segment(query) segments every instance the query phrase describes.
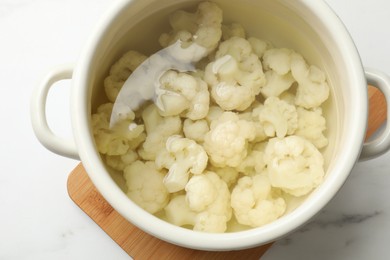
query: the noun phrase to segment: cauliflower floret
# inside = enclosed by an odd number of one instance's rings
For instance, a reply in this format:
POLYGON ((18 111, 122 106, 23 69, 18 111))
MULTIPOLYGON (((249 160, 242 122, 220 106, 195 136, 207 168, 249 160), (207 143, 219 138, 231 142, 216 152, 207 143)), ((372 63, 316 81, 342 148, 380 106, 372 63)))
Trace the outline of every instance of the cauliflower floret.
POLYGON ((236 170, 240 173, 251 176, 257 174, 262 173, 266 166, 263 158, 265 149, 267 142, 262 142, 264 143, 258 143, 255 145, 253 147, 250 151, 247 156, 237 168, 236 166, 236 170))
POLYGON ((270 137, 276 136, 281 138, 287 135, 292 135, 298 126, 298 118, 295 106, 291 105, 284 101, 283 101, 276 97, 268 97, 264 103, 264 106, 260 108, 259 115, 259 120, 263 125, 265 134, 270 137))
POLYGON ((160 36, 159 41, 162 47, 166 47, 178 40, 182 41, 182 47, 186 48, 192 44, 195 43, 207 49, 207 54, 213 51, 217 47, 222 35, 221 25, 222 21, 222 11, 216 4, 209 2, 200 3, 196 12, 194 13, 190 13, 180 10, 175 12, 170 18, 170 24, 173 30, 169 34, 165 33, 160 36))
POLYGON ((169 192, 173 193, 184 189, 188 181, 190 174, 202 174, 207 165, 208 157, 202 146, 197 144, 195 141, 177 135, 175 136, 170 136, 166 142, 166 150, 169 154, 163 153, 159 154, 156 162, 159 168, 162 166, 170 170, 164 179, 164 184, 169 192), (161 155, 164 158, 159 158, 161 155), (169 155, 171 159, 167 158, 169 155))
POLYGON ((124 176, 128 190, 126 194, 131 199, 138 205, 147 211, 153 214, 161 210, 168 204, 169 200, 169 194, 165 187, 163 183, 164 173, 157 170, 155 164, 152 162, 148 162, 136 161, 124 169, 124 176))
POLYGON ((210 131, 206 134, 204 142, 204 148, 209 156, 211 162, 214 166, 221 167, 229 166, 232 167, 237 167, 247 155, 248 142, 255 138, 255 127, 253 123, 245 120, 240 120, 237 114, 230 112, 224 112, 219 119, 212 122, 210 127, 210 131))
POLYGON ((183 127, 183 131, 186 138, 191 139, 199 143, 203 143, 206 133, 209 132, 209 126, 206 120, 205 119, 199 120, 194 121, 190 119, 186 119, 184 122, 183 127))
POLYGON ((232 211, 230 204, 230 192, 225 182, 219 178, 217 174, 213 172, 206 172, 201 175, 196 175, 191 178, 186 186, 186 195, 180 195, 173 198, 165 208, 166 217, 169 222, 179 226, 189 225, 193 226, 193 230, 206 232, 219 233, 225 232, 227 228, 227 222, 231 219, 232 211))
POLYGON ((233 186, 236 182, 239 176, 239 172, 234 168, 230 167, 224 167, 222 168, 218 167, 214 167, 212 166, 208 169, 210 169, 210 171, 214 172, 226 183, 229 188, 233 186))
POLYGON ((211 121, 212 122, 216 120, 219 119, 224 112, 225 111, 218 106, 210 106, 208 116, 207 114, 206 119, 209 125, 211 125, 211 121))
POLYGON ((166 141, 169 137, 173 135, 180 134, 182 129, 182 124, 179 116, 171 117, 164 117, 160 116, 157 107, 153 104, 146 107, 142 114, 143 122, 144 122, 147 135, 146 139, 142 146, 138 151, 138 152, 142 159, 152 161, 156 159, 157 154, 164 150, 166 141))
POLYGON ((271 186, 267 177, 261 174, 258 174, 251 177, 247 176, 240 178, 237 184, 234 188, 231 194, 231 205, 238 223, 252 227, 260 227, 277 219, 282 215, 283 215, 286 209, 286 202, 280 197, 273 196, 271 186))
POLYGON ((326 75, 318 67, 314 66, 308 66, 304 59, 301 55, 295 53, 292 55, 291 66, 291 71, 293 76, 298 83, 298 85, 295 102, 296 105, 301 106, 307 109, 318 107, 329 97, 329 87, 326 80, 326 75))
POLYGON ((106 161, 107 165, 114 169, 119 171, 123 171, 125 167, 136 161, 139 158, 137 152, 133 150, 129 149, 127 153, 122 155, 106 155, 106 161))
POLYGON ((168 205, 164 208, 165 214, 167 221, 177 226, 188 226, 186 225, 194 226, 197 213, 197 212, 191 210, 186 200, 186 195, 179 195, 174 197, 169 201, 168 205))
POLYGON ((251 45, 254 53, 260 58, 263 58, 264 55, 267 50, 271 48, 271 44, 269 43, 254 37, 250 37, 249 36, 248 41, 251 45))
POLYGON ((97 111, 98 112, 92 115, 91 121, 94 137, 98 150, 101 154, 112 155, 124 155, 131 149, 136 149, 145 138, 144 130, 144 126, 136 124, 133 120, 135 119, 135 114, 130 111, 122 120, 112 127, 110 129, 110 120, 113 104, 111 103, 107 103, 98 107, 97 111))
POLYGON ((284 138, 274 138, 269 141, 265 151, 264 160, 267 166, 268 175, 272 186, 280 188, 284 191, 294 196, 301 196, 307 194, 322 182, 324 175, 324 160, 322 155, 313 144, 301 137, 292 135, 284 138))
POLYGON ((157 98, 156 104, 159 109, 159 113, 163 116, 171 116, 182 115, 190 119, 195 120, 202 119, 207 115, 209 107, 209 93, 207 84, 201 79, 185 73, 179 73, 170 69, 159 78, 160 84, 159 88, 156 90, 157 98))
POLYGON ((307 110, 298 106, 297 110, 298 116, 298 127, 296 131, 295 130, 295 135, 301 136, 308 140, 312 143, 319 149, 325 147, 328 143, 328 139, 322 134, 326 129, 326 121, 322 114, 322 108, 316 108, 312 110, 307 110))
POLYGON ((116 99, 121 89, 125 82, 135 69, 143 62, 148 58, 144 55, 136 51, 129 51, 122 56, 111 68, 108 77, 104 80, 104 84, 105 92, 110 102, 115 102, 116 99))
POLYGON ((225 232, 227 228, 227 222, 231 219, 232 211, 230 204, 230 192, 226 183, 215 173, 210 171, 200 175, 193 176, 189 181, 185 188, 186 192, 186 200, 191 210, 198 212, 193 230, 208 232, 225 232))
POLYGON ((254 143, 257 143, 263 141, 268 138, 264 130, 263 124, 259 121, 259 116, 261 109, 263 106, 262 104, 255 101, 250 108, 247 109, 244 113, 240 113, 239 115, 240 119, 250 121, 254 124, 255 128, 255 139, 250 142, 254 143))
POLYGON ((227 40, 233 37, 247 38, 246 37, 245 29, 241 26, 243 25, 237 23, 233 23, 229 25, 222 25, 222 36, 223 40, 227 40))
POLYGON ((225 110, 237 110, 242 111, 248 108, 253 102, 263 86, 266 80, 263 71, 261 62, 259 58, 253 51, 249 42, 245 39, 237 37, 233 37, 228 40, 221 43, 216 54, 216 60, 207 65, 204 78, 211 88, 211 96, 220 107, 225 110))
POLYGON ((294 52, 291 50, 283 48, 281 49, 273 48, 275 49, 270 49, 265 52, 263 58, 263 64, 265 69, 267 69, 265 74, 267 82, 265 86, 261 90, 262 95, 266 97, 276 96, 276 97, 291 87, 295 81, 295 80, 291 73, 291 57, 294 52))

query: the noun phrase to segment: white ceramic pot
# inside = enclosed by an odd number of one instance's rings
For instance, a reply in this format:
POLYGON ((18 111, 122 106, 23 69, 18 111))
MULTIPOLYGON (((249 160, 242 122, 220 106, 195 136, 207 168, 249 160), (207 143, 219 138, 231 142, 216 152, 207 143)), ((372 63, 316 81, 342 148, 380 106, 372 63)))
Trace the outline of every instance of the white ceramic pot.
POLYGON ((106 200, 125 218, 143 230, 159 238, 181 246, 206 250, 230 250, 252 247, 273 241, 291 232, 306 222, 322 209, 342 186, 355 163, 360 159, 368 159, 386 152, 390 146, 390 120, 380 136, 371 142, 364 143, 367 120, 367 82, 376 86, 385 94, 390 112, 390 81, 387 76, 376 71, 363 69, 357 50, 346 29, 336 15, 323 1, 301 0, 252 0, 240 1, 239 5, 231 4, 238 1, 216 0, 230 20, 239 22, 254 35, 271 41, 277 46, 292 48, 303 54, 310 63, 318 65, 326 72, 333 92, 327 106, 329 145, 325 152, 327 172, 325 181, 295 210, 268 225, 241 232, 218 234, 201 233, 174 226, 155 217, 140 208, 127 197, 107 171, 95 147, 89 123, 91 112, 97 106, 102 88, 102 82, 111 64, 126 50, 144 45, 148 33, 157 33, 159 24, 171 10, 190 4, 194 5, 194 1, 178 0, 126 0, 120 0, 106 14, 101 20, 86 46, 76 67, 61 66, 49 73, 33 94, 31 109, 33 127, 37 137, 44 146, 57 154, 81 160, 93 183, 106 200), (63 140, 54 134, 49 128, 46 120, 45 109, 47 94, 52 84, 63 79, 72 79, 71 106, 71 115, 74 140, 63 140), (142 26, 132 26, 142 21, 142 26))

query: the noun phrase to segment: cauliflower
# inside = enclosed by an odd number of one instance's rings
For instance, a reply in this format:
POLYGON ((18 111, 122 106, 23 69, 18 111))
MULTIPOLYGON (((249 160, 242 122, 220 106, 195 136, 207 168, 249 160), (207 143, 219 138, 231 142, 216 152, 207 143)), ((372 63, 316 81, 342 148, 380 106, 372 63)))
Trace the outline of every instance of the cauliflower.
POLYGON ((225 110, 237 110, 242 111, 248 108, 253 102, 265 83, 265 78, 259 57, 253 51, 251 45, 247 40, 237 37, 233 37, 228 40, 221 43, 216 53, 216 60, 208 64, 206 67, 204 79, 211 87, 211 96, 220 107, 225 110))
POLYGON ((108 77, 104 80, 104 84, 105 92, 110 102, 115 102, 116 99, 122 87, 127 79, 138 66, 148 58, 144 55, 136 51, 129 51, 123 55, 111 68, 108 77))
POLYGON ((249 142, 255 138, 255 128, 253 123, 245 120, 240 120, 238 116, 232 112, 224 112, 219 119, 216 120, 211 123, 210 130, 206 135, 204 141, 204 148, 209 156, 211 162, 214 166, 221 167, 229 166, 232 167, 237 167, 247 155, 248 140, 249 142))
POLYGON ((268 138, 264 130, 264 125, 260 122, 259 118, 259 114, 263 106, 262 104, 255 101, 250 108, 249 108, 244 112, 239 114, 240 119, 246 120, 251 122, 254 124, 255 128, 255 138, 250 142, 257 143, 263 141, 268 138))
POLYGON ((157 107, 153 103, 143 110, 142 117, 144 122, 147 135, 146 139, 142 146, 138 151, 138 152, 142 159, 147 160, 156 160, 157 154, 165 149, 165 144, 167 139, 172 135, 180 134, 182 129, 182 124, 180 119, 178 116, 172 117, 163 117, 159 115, 157 107))
POLYGON ((209 94, 207 84, 201 79, 185 73, 179 73, 170 69, 159 78, 160 84, 159 88, 156 90, 157 98, 156 104, 159 109, 159 113, 163 116, 171 116, 182 115, 190 119, 195 120, 202 119, 207 115, 209 107, 209 94))
POLYGON ((267 50, 271 48, 271 44, 269 43, 254 37, 250 37, 249 36, 248 41, 251 45, 253 51, 259 58, 263 58, 263 56, 267 50))
POLYGON ((182 41, 182 46, 185 48, 194 43, 206 48, 207 54, 213 51, 217 47, 222 35, 221 25, 222 21, 222 11, 216 4, 209 2, 203 2, 198 5, 198 10, 194 13, 189 13, 181 10, 174 12, 169 21, 173 30, 169 34, 165 33, 160 36, 159 41, 162 47, 166 47, 178 40, 182 41))
POLYGON ((325 147, 328 143, 328 139, 322 134, 326 129, 326 121, 322 114, 322 108, 316 108, 312 110, 307 110, 298 106, 297 110, 298 116, 298 127, 294 134, 303 137, 309 141, 313 144, 319 149, 325 147))
POLYGON ((202 174, 207 165, 208 157, 202 146, 198 145, 194 140, 175 135, 177 136, 170 136, 166 142, 166 148, 168 155, 173 159, 167 159, 167 154, 165 153, 159 154, 164 158, 157 158, 156 161, 159 167, 164 167, 170 170, 164 179, 164 184, 169 192, 173 193, 184 189, 188 181, 190 174, 202 174))
POLYGON ((259 121, 263 124, 265 134, 270 137, 276 136, 281 138, 287 135, 292 135, 297 128, 298 124, 298 118, 295 106, 291 105, 284 101, 283 101, 276 97, 268 97, 264 103, 264 106, 260 107, 259 116, 259 121))
POLYGON ((112 103, 107 103, 98 107, 97 113, 93 114, 91 120, 92 129, 97 147, 98 151, 102 154, 110 155, 124 155, 131 149, 136 149, 145 138, 144 130, 144 126, 137 124, 133 121, 135 119, 135 115, 132 111, 117 124, 110 129, 110 118, 113 105, 112 103))
POLYGON ((183 131, 186 138, 191 139, 199 143, 203 143, 204 139, 204 137, 209 130, 209 126, 206 120, 205 119, 199 120, 194 121, 190 119, 186 119, 184 122, 183 127, 183 131))
POLYGON ((262 173, 266 166, 263 158, 265 149, 267 142, 262 142, 264 143, 257 143, 250 151, 247 156, 236 169, 239 173, 241 173, 245 175, 253 175, 257 174, 262 173))
POLYGON ((206 232, 221 233, 226 231, 227 227, 227 222, 231 219, 232 211, 230 204, 230 192, 225 182, 219 178, 217 174, 213 172, 205 172, 204 174, 193 176, 188 182, 185 188, 186 192, 186 195, 179 195, 169 203, 165 210, 168 221, 178 226, 189 225, 193 226, 193 230, 206 232))
POLYGON ((236 23, 233 23, 229 25, 222 25, 222 36, 223 40, 227 40, 233 37, 247 38, 246 37, 245 29, 240 24, 236 23))
POLYGON ((123 171, 125 167, 136 161, 139 158, 137 152, 133 150, 129 149, 126 154, 120 155, 106 155, 106 161, 107 165, 114 169, 119 171, 123 171))
POLYGON ((301 106, 307 109, 318 107, 329 97, 329 87, 326 80, 326 75, 318 67, 314 66, 308 66, 302 56, 296 53, 292 54, 291 67, 291 71, 293 76, 298 84, 295 102, 296 105, 301 106))
POLYGON ((267 166, 268 175, 272 186, 275 187, 280 188, 284 191, 294 196, 301 196, 306 194, 315 188, 322 182, 324 175, 324 160, 322 155, 312 143, 301 137, 292 135, 284 138, 274 138, 269 141, 264 154, 264 160, 267 166))
POLYGON ((213 172, 214 172, 226 183, 229 188, 233 186, 236 182, 239 176, 239 172, 234 168, 230 167, 222 167, 224 168, 216 167, 212 167, 212 165, 209 169, 213 172))
POLYGON ((294 84, 295 80, 291 73, 291 57, 294 52, 292 50, 281 48, 283 49, 279 49, 275 48, 274 49, 270 49, 265 52, 263 58, 263 64, 266 70, 265 74, 267 82, 265 86, 261 90, 262 95, 266 97, 278 96, 282 93, 290 88, 294 84))
POLYGON ((277 197, 273 194, 270 183, 266 176, 258 174, 251 177, 245 176, 239 179, 231 194, 231 205, 238 223, 252 227, 260 227, 277 219, 282 215, 283 215, 286 209, 286 203, 281 197, 277 197))
POLYGON ((128 189, 127 196, 131 199, 138 205, 147 211, 153 214, 161 210, 168 204, 169 198, 169 194, 165 187, 163 183, 164 173, 157 170, 155 164, 152 162, 148 162, 136 161, 124 169, 124 177, 126 181, 126 185, 128 189))

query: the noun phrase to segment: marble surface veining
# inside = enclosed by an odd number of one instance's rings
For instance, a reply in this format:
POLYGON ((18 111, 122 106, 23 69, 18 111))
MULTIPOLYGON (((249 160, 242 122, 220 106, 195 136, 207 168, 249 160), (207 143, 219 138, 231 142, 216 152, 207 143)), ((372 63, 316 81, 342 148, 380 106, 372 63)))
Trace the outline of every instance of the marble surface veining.
MULTIPOLYGON (((0 156, 1 165, 0 178, 0 260, 40 259, 129 259, 128 255, 117 245, 69 199, 66 188, 67 174, 79 163, 51 153, 40 145, 33 134, 30 124, 29 106, 32 89, 53 66, 68 63, 75 63, 87 39, 99 18, 112 2, 108 0, 0 0, 0 86, 2 100, 0 104, 1 127, 0 156)), ((267 260, 291 259, 342 260, 389 259, 390 223, 390 152, 378 158, 357 164, 345 184, 334 199, 316 216, 304 226, 275 243, 262 259, 267 260)), ((388 28, 390 21, 390 2, 386 0, 364 1, 326 0, 347 26, 360 52, 364 65, 380 69, 390 75, 390 32, 388 28)), ((49 124, 55 132, 66 137, 71 136, 68 100, 70 83, 65 81, 58 84, 49 95, 48 116, 49 124)))

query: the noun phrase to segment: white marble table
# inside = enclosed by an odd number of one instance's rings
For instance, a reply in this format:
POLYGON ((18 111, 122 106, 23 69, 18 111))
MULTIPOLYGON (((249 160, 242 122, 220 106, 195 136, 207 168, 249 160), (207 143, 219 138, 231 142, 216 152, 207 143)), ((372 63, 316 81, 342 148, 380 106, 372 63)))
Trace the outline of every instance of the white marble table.
MULTIPOLYGON (((94 25, 111 1, 105 0, 0 0, 0 85, 2 101, 0 106, 1 126, 0 159, 2 167, 0 173, 0 259, 128 259, 127 255, 90 219, 69 199, 66 188, 67 175, 79 162, 55 155, 43 148, 35 138, 30 125, 29 102, 32 89, 51 67, 59 64, 76 62, 79 54, 94 25)), ((309 224, 275 244, 263 259, 294 259, 341 260, 389 259, 390 223, 390 152, 374 160, 357 164, 343 188, 328 206, 309 224)), ((390 1, 384 0, 327 0, 345 23, 355 41, 365 65, 380 69, 390 75, 390 1)), ((69 82, 64 82, 54 89, 50 99, 48 117, 54 131, 64 136, 71 136, 68 108, 69 82)))

